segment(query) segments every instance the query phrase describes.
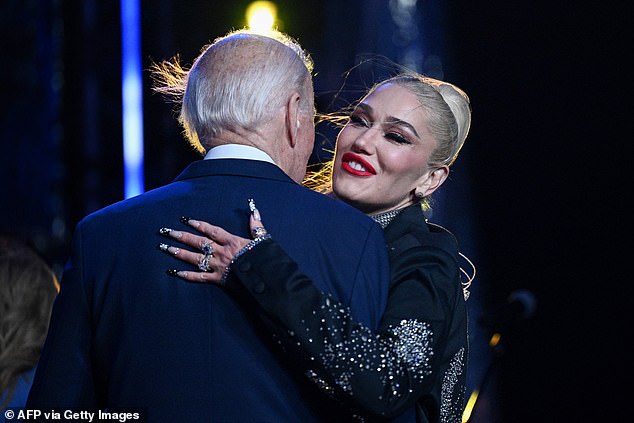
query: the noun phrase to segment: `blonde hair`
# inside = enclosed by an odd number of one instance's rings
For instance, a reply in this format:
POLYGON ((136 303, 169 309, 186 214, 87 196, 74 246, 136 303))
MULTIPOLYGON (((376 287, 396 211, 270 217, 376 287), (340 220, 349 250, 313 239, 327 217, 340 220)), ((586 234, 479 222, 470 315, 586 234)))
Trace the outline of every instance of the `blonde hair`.
POLYGON ((413 72, 401 74, 383 81, 375 86, 368 95, 381 86, 392 83, 407 89, 417 97, 421 106, 426 113, 428 127, 438 144, 431 156, 428 164, 430 167, 451 166, 456 159, 466 140, 471 124, 471 108, 469 99, 465 92, 453 84, 418 74, 413 72))
POLYGON ((304 111, 312 113, 313 105, 308 99, 313 97, 305 91, 312 88, 311 74, 313 67, 312 59, 293 38, 276 30, 260 35, 244 28, 218 38, 211 44, 204 47, 189 71, 180 66, 178 57, 151 66, 155 83, 153 90, 164 95, 181 105, 179 119, 187 139, 194 148, 203 154, 212 146, 213 139, 224 130, 234 130, 238 128, 253 130, 270 118, 271 114, 292 91, 304 93, 301 107, 304 111))

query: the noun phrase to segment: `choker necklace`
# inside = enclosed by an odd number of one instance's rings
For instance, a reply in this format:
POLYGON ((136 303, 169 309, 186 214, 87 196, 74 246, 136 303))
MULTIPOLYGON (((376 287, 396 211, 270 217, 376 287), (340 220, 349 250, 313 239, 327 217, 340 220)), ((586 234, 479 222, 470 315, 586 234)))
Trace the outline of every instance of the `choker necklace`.
POLYGON ((403 209, 404 208, 397 209, 380 213, 373 215, 368 216, 375 220, 384 230, 392 221, 403 209))

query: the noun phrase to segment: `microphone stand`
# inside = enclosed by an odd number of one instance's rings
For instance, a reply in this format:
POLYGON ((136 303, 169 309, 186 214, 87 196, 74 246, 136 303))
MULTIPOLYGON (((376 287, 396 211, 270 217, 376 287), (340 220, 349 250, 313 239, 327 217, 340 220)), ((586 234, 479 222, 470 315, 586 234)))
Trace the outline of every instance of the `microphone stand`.
POLYGON ((465 407, 462 418, 462 423, 467 423, 473 417, 478 409, 477 407, 481 402, 479 400, 486 387, 488 386, 491 379, 491 375, 496 371, 504 351, 500 344, 501 334, 496 332, 491 337, 488 344, 493 354, 483 373, 480 383, 475 387, 470 396, 465 407))
POLYGON ((489 340, 488 344, 492 353, 491 359, 486 367, 479 385, 474 389, 469 398, 465 407, 462 418, 462 423, 466 423, 470 421, 471 417, 475 415, 476 407, 481 401, 478 401, 482 393, 489 383, 492 375, 496 372, 504 352, 504 346, 502 343, 502 337, 511 332, 511 329, 519 323, 532 317, 536 307, 536 300, 534 296, 530 291, 523 289, 519 289, 510 294, 505 305, 499 312, 496 319, 488 322, 480 320, 480 324, 493 332, 489 340))

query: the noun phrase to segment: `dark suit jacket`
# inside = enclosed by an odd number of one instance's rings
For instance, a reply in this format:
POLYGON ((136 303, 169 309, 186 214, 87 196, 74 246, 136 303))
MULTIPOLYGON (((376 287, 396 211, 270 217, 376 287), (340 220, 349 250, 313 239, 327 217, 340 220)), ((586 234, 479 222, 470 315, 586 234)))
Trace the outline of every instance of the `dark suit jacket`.
POLYGON ((358 320, 375 328, 385 307, 389 278, 389 268, 385 243, 380 227, 355 209, 296 184, 276 166, 265 162, 233 159, 200 160, 190 165, 173 183, 102 209, 82 220, 76 228, 72 254, 61 281, 61 291, 54 305, 50 328, 27 405, 33 408, 56 407, 106 408, 135 407, 146 409, 150 422, 288 422, 337 421, 333 415, 341 412, 333 402, 313 393, 308 383, 288 368, 269 332, 261 331, 246 309, 241 308, 227 291, 214 285, 190 283, 165 274, 168 268, 184 269, 187 265, 157 250, 158 243, 167 241, 157 233, 160 227, 187 229, 179 221, 180 216, 206 220, 248 238, 248 198, 254 198, 270 233, 323 291, 330 292, 349 308, 358 320))

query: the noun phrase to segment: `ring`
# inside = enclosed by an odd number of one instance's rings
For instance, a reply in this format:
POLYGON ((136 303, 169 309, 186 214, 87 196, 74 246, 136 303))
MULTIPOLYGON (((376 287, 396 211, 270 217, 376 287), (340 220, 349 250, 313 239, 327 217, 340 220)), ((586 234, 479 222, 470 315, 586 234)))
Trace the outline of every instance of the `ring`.
POLYGON ((212 269, 209 265, 209 261, 211 257, 210 255, 205 254, 201 259, 198 264, 198 268, 202 271, 204 272, 208 272, 212 269))
POLYGON ((251 231, 254 238, 259 238, 264 236, 267 235, 267 230, 263 227, 259 226, 252 229, 252 231, 251 231))
POLYGON ((204 255, 210 256, 213 257, 214 251, 212 244, 212 242, 209 242, 205 241, 202 246, 201 249, 204 255))

